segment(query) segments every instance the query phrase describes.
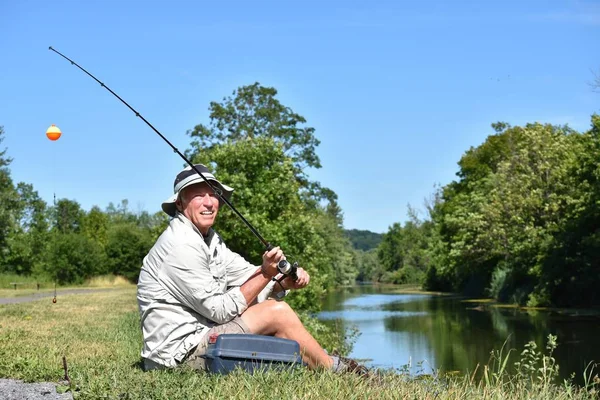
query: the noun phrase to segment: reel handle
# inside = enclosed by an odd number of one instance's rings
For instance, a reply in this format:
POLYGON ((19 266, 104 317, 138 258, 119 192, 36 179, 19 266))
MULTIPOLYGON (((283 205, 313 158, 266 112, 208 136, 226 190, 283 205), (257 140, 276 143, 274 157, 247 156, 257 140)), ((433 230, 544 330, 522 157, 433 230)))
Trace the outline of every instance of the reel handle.
MULTIPOLYGON (((298 264, 299 263, 295 262, 291 264, 286 260, 280 260, 277 266, 278 271, 284 275, 288 276, 294 281, 298 281, 297 272, 298 264)), ((268 243, 265 250, 269 251, 275 247, 269 243, 268 243)))

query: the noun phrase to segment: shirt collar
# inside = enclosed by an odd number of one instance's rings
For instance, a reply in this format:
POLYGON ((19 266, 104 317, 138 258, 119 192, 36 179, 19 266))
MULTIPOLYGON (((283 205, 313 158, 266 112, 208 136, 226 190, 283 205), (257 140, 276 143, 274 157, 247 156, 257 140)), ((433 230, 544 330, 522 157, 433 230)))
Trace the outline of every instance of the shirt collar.
POLYGON ((210 227, 208 233, 205 237, 194 224, 182 213, 178 211, 177 210, 176 217, 177 219, 185 225, 191 228, 198 234, 202 237, 207 246, 210 247, 210 244, 215 234, 214 228, 210 227))

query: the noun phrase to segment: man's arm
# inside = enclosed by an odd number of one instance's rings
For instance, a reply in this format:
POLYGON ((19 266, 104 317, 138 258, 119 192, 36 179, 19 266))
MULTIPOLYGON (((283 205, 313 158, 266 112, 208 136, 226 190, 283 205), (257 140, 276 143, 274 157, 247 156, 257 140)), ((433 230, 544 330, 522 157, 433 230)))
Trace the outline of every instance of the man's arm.
POLYGON ((283 258, 283 253, 279 247, 276 247, 268 251, 263 254, 263 262, 261 267, 256 269, 255 273, 241 285, 240 290, 244 297, 247 304, 251 304, 257 297, 260 292, 271 282, 272 278, 278 274, 277 263, 283 258))
POLYGON ((207 255, 193 244, 188 243, 176 246, 166 258, 158 273, 159 282, 177 301, 216 323, 225 323, 244 312, 248 305, 239 287, 224 291, 225 283, 214 276, 210 269, 207 255))
POLYGON ((282 251, 277 247, 263 254, 263 265, 244 283, 240 286, 232 287, 223 293, 224 282, 216 281, 208 267, 208 260, 206 254, 190 244, 184 244, 179 246, 166 258, 163 266, 159 272, 159 281, 179 302, 192 309, 207 318, 219 324, 227 322, 242 314, 277 273, 277 263, 283 255, 282 251))

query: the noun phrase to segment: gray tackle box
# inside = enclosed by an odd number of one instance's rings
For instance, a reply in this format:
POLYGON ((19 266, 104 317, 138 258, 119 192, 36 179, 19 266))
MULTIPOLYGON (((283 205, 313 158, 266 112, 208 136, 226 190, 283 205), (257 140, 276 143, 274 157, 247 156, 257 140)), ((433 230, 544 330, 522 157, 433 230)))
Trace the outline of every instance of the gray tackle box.
POLYGON ((211 336, 205 357, 207 370, 213 373, 226 374, 237 368, 241 368, 252 373, 256 370, 277 369, 286 369, 304 365, 301 358, 299 345, 296 341, 268 336, 249 334, 220 334, 216 338, 211 336))

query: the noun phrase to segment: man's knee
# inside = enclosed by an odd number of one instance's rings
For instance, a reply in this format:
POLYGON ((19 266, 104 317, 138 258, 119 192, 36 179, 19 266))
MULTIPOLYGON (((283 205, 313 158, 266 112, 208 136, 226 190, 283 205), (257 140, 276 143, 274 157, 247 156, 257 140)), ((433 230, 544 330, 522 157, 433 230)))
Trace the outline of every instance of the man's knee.
POLYGON ((259 317, 262 321, 272 324, 276 324, 279 322, 284 322, 288 323, 292 319, 298 319, 296 314, 290 306, 286 302, 282 301, 268 300, 260 304, 260 306, 252 313, 259 317))
POLYGON ((280 314, 291 314, 289 313, 295 314, 295 313, 291 307, 284 301, 272 301, 272 311, 277 313, 280 314))

